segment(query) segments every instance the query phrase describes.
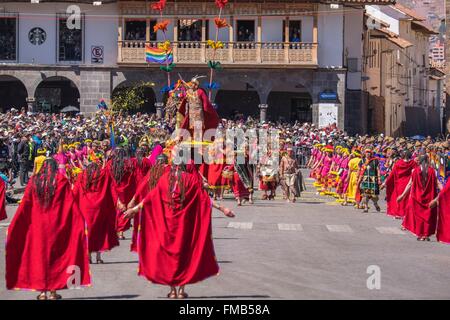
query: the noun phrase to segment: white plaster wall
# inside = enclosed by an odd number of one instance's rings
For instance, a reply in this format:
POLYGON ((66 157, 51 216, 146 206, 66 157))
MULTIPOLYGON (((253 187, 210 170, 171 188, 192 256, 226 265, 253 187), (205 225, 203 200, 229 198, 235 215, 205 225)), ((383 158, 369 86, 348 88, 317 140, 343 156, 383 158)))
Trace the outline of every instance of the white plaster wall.
POLYGON ((283 38, 283 18, 281 17, 263 17, 262 20, 262 42, 282 42, 283 38))
POLYGON ((345 57, 350 58, 354 58, 358 59, 358 72, 349 72, 347 79, 347 88, 351 90, 361 90, 361 77, 362 63, 363 43, 362 39, 363 29, 363 25, 364 21, 363 16, 364 15, 363 10, 354 9, 346 8, 345 13, 345 20, 344 43, 344 51, 345 57))
POLYGON ((318 28, 318 62, 320 67, 334 66, 335 67, 342 67, 343 63, 343 7, 339 5, 339 9, 331 9, 329 5, 319 5, 318 28))
POLYGON ((380 10, 379 6, 375 5, 367 5, 366 8, 366 12, 375 18, 388 24, 389 24, 388 30, 397 34, 401 33, 400 32, 399 27, 399 20, 396 19, 386 14, 381 11, 380 10))
MULTIPOLYGON (((24 3, 2 3, 0 6, 5 12, 19 12, 18 49, 18 62, 22 63, 49 64, 47 65, 57 64, 57 22, 56 17, 58 13, 65 13, 67 8, 71 4, 57 3, 42 3, 38 4, 24 3), (40 27, 46 32, 47 38, 45 42, 40 46, 31 44, 28 39, 28 34, 31 29, 36 27, 40 27)), ((99 7, 87 4, 79 6, 85 18, 84 27, 84 34, 85 38, 84 42, 85 64, 91 64, 91 45, 104 46, 104 65, 112 65, 116 63, 117 59, 117 18, 118 10, 116 4, 106 4, 99 7)))

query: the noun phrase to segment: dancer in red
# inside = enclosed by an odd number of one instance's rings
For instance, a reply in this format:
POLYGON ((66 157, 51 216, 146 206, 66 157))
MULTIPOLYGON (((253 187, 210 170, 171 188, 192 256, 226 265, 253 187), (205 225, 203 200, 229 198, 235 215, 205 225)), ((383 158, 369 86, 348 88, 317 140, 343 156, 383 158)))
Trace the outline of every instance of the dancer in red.
POLYGON ((141 221, 138 244, 139 262, 139 275, 143 276, 151 282, 171 286, 168 298, 183 298, 188 297, 184 290, 184 285, 195 283, 218 274, 219 269, 215 256, 212 238, 211 215, 212 204, 229 217, 235 216, 230 210, 213 204, 206 191, 203 187, 203 183, 198 174, 187 172, 184 165, 178 166, 172 165, 169 172, 164 173, 156 186, 141 203, 125 212, 127 217, 132 217, 141 209, 141 221), (178 293, 175 286, 179 286, 178 293))
POLYGON ((4 181, 0 177, 0 221, 7 219, 6 208, 6 185, 4 181))
POLYGON ((429 204, 437 195, 437 180, 435 172, 429 165, 428 155, 422 155, 419 160, 420 166, 413 170, 411 179, 404 191, 398 198, 398 202, 401 202, 406 196, 410 192, 406 213, 402 226, 417 236, 419 241, 430 241, 429 237, 435 233, 437 220, 437 208, 430 208, 429 204))
MULTIPOLYGON (((167 169, 171 169, 167 165, 168 157, 162 154, 157 158, 155 163, 150 169, 146 176, 142 180, 138 187, 136 192, 132 199, 128 204, 127 208, 129 209, 132 208, 145 199, 149 192, 155 187, 159 180, 159 179, 167 169)), ((137 241, 139 226, 140 216, 139 212, 134 216, 133 225, 133 230, 130 248, 130 251, 137 252, 137 241)))
POLYGON ((58 173, 58 165, 54 159, 47 159, 40 172, 31 179, 27 186, 24 196, 8 230, 6 249, 6 285, 8 289, 29 289, 38 290, 42 292, 38 297, 40 301, 48 298, 53 300, 62 298, 55 290, 65 289, 72 285, 72 279, 75 285, 90 285, 88 251, 85 224, 83 217, 74 201, 70 184, 66 177, 58 173), (47 291, 51 292, 47 298, 47 291))
POLYGON ((437 241, 445 243, 450 244, 450 216, 449 218, 450 212, 450 180, 449 180, 439 194, 430 204, 430 208, 434 208, 438 205, 438 212, 439 218, 437 226, 437 230, 436 235, 437 241))
POLYGON ((398 196, 402 194, 410 180, 412 172, 417 166, 417 162, 411 159, 411 153, 408 149, 403 152, 403 157, 395 163, 391 172, 381 188, 387 187, 386 188, 387 214, 396 218, 400 219, 405 216, 409 193, 407 193, 401 202, 397 202, 398 196))
POLYGON ((76 201, 80 209, 86 220, 88 228, 88 245, 90 253, 96 252, 96 263, 103 263, 101 256, 101 252, 108 251, 119 245, 117 234, 115 230, 116 219, 114 202, 111 189, 111 177, 105 169, 102 169, 100 164, 92 161, 80 175, 76 182, 73 190, 76 201))
POLYGON ((136 191, 137 185, 135 175, 135 162, 126 157, 126 153, 124 149, 119 147, 119 148, 114 149, 111 160, 109 160, 106 166, 107 169, 112 178, 112 191, 114 202, 117 208, 116 213, 117 216, 116 221, 116 229, 119 239, 125 239, 123 233, 132 227, 129 219, 125 218, 123 213, 126 211, 126 206, 131 200, 136 191))

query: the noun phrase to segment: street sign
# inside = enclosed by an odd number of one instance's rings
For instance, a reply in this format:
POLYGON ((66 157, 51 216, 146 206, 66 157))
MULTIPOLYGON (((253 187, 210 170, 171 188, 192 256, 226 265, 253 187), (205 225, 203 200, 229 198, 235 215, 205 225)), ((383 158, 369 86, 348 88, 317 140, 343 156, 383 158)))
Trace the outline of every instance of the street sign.
POLYGON ((91 49, 91 63, 96 64, 103 64, 104 58, 104 47, 102 46, 92 46, 91 49))
POLYGON ((322 100, 329 100, 327 101, 333 100, 333 101, 337 100, 337 94, 334 92, 321 92, 319 95, 319 99, 322 100))

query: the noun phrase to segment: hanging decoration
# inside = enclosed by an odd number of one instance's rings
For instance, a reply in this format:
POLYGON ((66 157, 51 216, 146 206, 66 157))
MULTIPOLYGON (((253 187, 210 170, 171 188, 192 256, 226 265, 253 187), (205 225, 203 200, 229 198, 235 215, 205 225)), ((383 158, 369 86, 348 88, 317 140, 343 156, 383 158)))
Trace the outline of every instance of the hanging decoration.
POLYGON ((209 83, 206 87, 208 88, 209 92, 209 98, 211 101, 212 94, 212 90, 217 90, 220 86, 216 83, 213 82, 214 70, 218 70, 221 69, 221 65, 219 61, 215 61, 216 57, 217 49, 224 49, 224 44, 218 40, 219 34, 219 30, 223 28, 230 27, 225 18, 222 18, 222 14, 223 10, 227 4, 229 0, 215 0, 215 5, 219 8, 219 12, 218 16, 214 20, 216 28, 215 40, 207 40, 207 46, 213 49, 212 59, 207 62, 208 67, 210 68, 210 72, 209 83))
POLYGON ((167 85, 160 92, 168 92, 172 86, 170 78, 170 74, 173 70, 175 66, 173 62, 173 52, 171 42, 167 39, 166 34, 169 23, 169 21, 163 19, 163 12, 165 8, 166 4, 166 0, 160 0, 157 2, 150 5, 152 9, 160 12, 160 22, 156 23, 153 29, 155 33, 162 32, 163 36, 163 42, 158 43, 157 47, 153 47, 147 44, 145 49, 146 59, 147 63, 156 63, 161 64, 160 70, 166 72, 167 76, 167 85))

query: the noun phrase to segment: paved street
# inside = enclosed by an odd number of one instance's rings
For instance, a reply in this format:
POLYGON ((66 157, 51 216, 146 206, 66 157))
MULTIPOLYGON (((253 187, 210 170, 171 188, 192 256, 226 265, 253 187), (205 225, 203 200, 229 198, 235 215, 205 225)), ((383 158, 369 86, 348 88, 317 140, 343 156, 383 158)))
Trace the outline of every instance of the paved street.
MULTIPOLYGON (((382 213, 378 213, 372 208, 370 212, 365 214, 351 207, 342 207, 329 198, 316 195, 311 181, 307 181, 308 190, 297 204, 288 204, 280 199, 273 201, 257 201, 255 205, 236 208, 235 201, 225 200, 237 213, 236 219, 229 219, 214 211, 213 216, 213 234, 217 257, 222 271, 218 276, 186 288, 191 298, 204 299, 427 299, 450 299, 450 246, 437 243, 434 236, 431 242, 419 242, 410 234, 400 230, 400 222, 386 216, 383 200, 382 213), (381 290, 369 290, 366 285, 367 269, 371 264, 381 268, 381 290)), ((169 290, 165 287, 151 284, 137 276, 137 256, 129 251, 129 240, 121 241, 121 246, 104 255, 105 265, 92 265, 93 287, 81 290, 70 290, 62 292, 64 298, 73 299, 163 299, 169 290)), ((6 292, 4 280, 4 259, 0 260, 0 299, 35 299, 37 293, 27 292, 6 292)), ((0 227, 0 242, 4 242, 6 227, 4 223, 0 227)), ((10 217, 16 209, 11 205, 7 210, 10 217)))

